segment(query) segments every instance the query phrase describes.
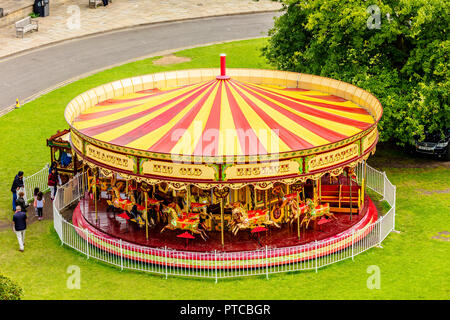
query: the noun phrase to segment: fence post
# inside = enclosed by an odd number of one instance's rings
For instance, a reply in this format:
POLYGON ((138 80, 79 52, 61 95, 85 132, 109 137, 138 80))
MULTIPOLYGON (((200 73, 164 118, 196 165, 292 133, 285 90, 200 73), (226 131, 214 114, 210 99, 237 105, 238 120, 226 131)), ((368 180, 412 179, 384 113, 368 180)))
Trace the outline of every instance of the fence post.
POLYGON ((316 273, 318 272, 318 268, 317 255, 317 240, 315 240, 315 269, 316 273))
POLYGON ((396 208, 396 186, 393 186, 393 191, 394 193, 393 198, 393 202, 392 206, 393 210, 393 222, 392 231, 399 233, 399 231, 395 230, 395 224, 396 208))
POLYGON ((381 232, 383 224, 383 219, 384 221, 383 216, 381 219, 376 222, 378 222, 377 225, 379 230, 378 231, 378 236, 379 238, 377 247, 382 248, 384 248, 381 245, 382 239, 381 232))
POLYGON ((382 199, 383 201, 386 200, 386 181, 387 179, 385 171, 383 171, 383 199, 382 199))
POLYGON ((119 239, 120 249, 121 266, 121 272, 123 269, 123 250, 122 239, 119 239))
POLYGON ((354 261, 354 230, 352 230, 352 261, 354 261))
POLYGON ((266 277, 267 281, 269 279, 268 270, 268 249, 266 244, 265 248, 266 258, 266 277))
POLYGON ((86 251, 87 259, 89 259, 89 231, 87 229, 83 229, 85 230, 86 242, 86 251))
POLYGON ((168 265, 167 252, 167 246, 164 247, 165 257, 165 270, 166 280, 168 277, 168 268, 167 263, 168 265))
POLYGON ((215 283, 219 282, 218 281, 217 272, 217 250, 214 251, 215 263, 215 283))

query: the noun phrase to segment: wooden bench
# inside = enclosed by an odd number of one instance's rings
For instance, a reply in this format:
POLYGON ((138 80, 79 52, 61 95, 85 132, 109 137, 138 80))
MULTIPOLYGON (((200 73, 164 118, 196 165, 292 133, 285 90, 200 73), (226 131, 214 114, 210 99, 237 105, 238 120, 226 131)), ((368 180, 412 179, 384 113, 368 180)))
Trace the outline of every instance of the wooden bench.
POLYGON ((20 33, 23 39, 23 35, 27 32, 35 30, 38 31, 38 21, 36 20, 32 20, 30 16, 20 20, 15 23, 16 33, 16 37, 18 37, 20 33))
MULTIPOLYGON (((334 213, 350 213, 350 187, 347 185, 321 185, 321 201, 330 203, 330 211, 334 213)), ((351 198, 352 208, 352 213, 358 213, 360 208, 360 192, 361 186, 352 186, 351 198)))
MULTIPOLYGON (((92 7, 96 8, 100 5, 104 3, 103 2, 102 0, 89 0, 89 7, 92 8, 92 7)), ((108 3, 112 3, 112 0, 109 0, 108 3)))

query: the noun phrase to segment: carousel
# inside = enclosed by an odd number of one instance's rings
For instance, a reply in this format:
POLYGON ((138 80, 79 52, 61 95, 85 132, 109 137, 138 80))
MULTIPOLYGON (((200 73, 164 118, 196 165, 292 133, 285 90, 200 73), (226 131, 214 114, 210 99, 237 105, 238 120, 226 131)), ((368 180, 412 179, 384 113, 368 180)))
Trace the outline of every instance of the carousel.
POLYGON ((313 241, 321 241, 356 232, 363 236, 377 219, 377 210, 364 189, 364 169, 358 185, 354 167, 364 165, 367 158, 374 153, 378 137, 377 124, 382 114, 381 103, 366 91, 341 81, 305 74, 268 70, 225 68, 225 55, 221 55, 220 69, 201 69, 159 73, 122 80, 100 86, 78 96, 67 105, 65 116, 70 128, 70 140, 73 156, 82 161, 87 169, 86 194, 74 210, 72 220, 74 225, 108 239, 119 239, 129 249, 150 250, 165 247, 188 253, 220 251, 225 252, 255 252, 263 245, 272 248, 301 247, 313 241))

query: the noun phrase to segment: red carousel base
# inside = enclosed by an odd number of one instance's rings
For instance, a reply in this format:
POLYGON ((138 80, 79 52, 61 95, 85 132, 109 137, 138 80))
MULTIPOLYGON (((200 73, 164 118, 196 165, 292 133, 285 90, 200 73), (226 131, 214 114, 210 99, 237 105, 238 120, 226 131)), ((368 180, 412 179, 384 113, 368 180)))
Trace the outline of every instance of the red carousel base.
POLYGON ((235 237, 229 232, 225 232, 225 247, 221 246, 221 232, 207 232, 209 237, 206 242, 197 235, 186 245, 185 239, 177 237, 183 230, 167 230, 160 234, 163 224, 157 224, 155 228, 149 229, 149 237, 147 241, 145 228, 139 228, 135 223, 120 217, 113 213, 106 211, 106 203, 98 202, 98 217, 96 221, 93 200, 82 199, 74 211, 73 216, 73 224, 78 227, 77 231, 80 236, 86 239, 86 234, 81 229, 86 229, 90 232, 89 241, 93 246, 114 254, 125 253, 126 258, 154 264, 167 265, 171 267, 182 267, 202 269, 214 268, 225 269, 234 268, 229 263, 230 257, 241 261, 238 267, 257 267, 271 265, 277 265, 310 259, 331 254, 350 246, 355 239, 360 240, 366 236, 373 228, 372 224, 377 220, 377 210, 370 198, 366 197, 364 206, 359 214, 354 214, 351 221, 349 214, 336 214, 337 220, 332 220, 324 224, 316 225, 315 230, 312 226, 307 230, 302 229, 299 240, 296 222, 292 226, 284 225, 279 229, 272 227, 266 232, 260 233, 260 241, 248 230, 239 231, 235 237), (268 263, 262 256, 261 246, 267 246, 269 250, 268 263), (214 252, 226 252, 218 262, 214 252), (169 256, 163 248, 170 249, 169 256), (180 254, 182 258, 180 265, 180 254))

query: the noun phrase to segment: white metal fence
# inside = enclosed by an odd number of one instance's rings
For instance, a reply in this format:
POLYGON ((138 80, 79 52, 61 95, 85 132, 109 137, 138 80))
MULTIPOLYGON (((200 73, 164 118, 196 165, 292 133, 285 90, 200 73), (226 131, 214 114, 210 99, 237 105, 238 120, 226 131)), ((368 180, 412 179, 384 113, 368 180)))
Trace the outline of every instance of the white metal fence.
MULTIPOLYGON (((167 248, 150 248, 129 243, 105 236, 94 234, 67 221, 61 216, 61 211, 77 201, 85 194, 87 187, 85 174, 80 174, 76 176, 65 185, 58 189, 53 205, 54 221, 54 227, 62 243, 84 254, 89 258, 93 258, 125 269, 137 270, 165 275, 189 276, 215 279, 255 275, 264 275, 268 278, 269 274, 305 270, 317 270, 322 267, 347 259, 351 258, 381 243, 395 227, 395 188, 387 178, 385 174, 367 166, 366 181, 367 187, 380 194, 390 204, 391 209, 383 216, 350 234, 346 234, 322 241, 316 241, 304 245, 282 248, 265 248, 258 250, 242 252, 194 252, 178 251, 167 248)), ((361 165, 356 170, 358 180, 362 179, 363 169, 361 165)))
POLYGON ((25 199, 27 202, 33 199, 34 191, 34 190, 37 186, 41 192, 46 193, 49 189, 48 182, 49 168, 48 163, 44 168, 32 175, 24 178, 25 199))

